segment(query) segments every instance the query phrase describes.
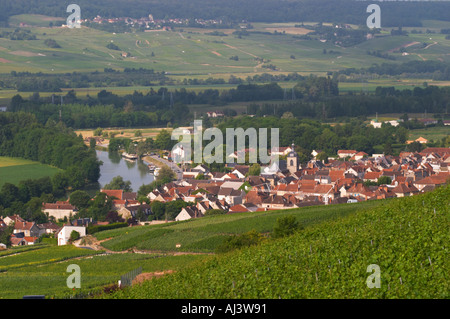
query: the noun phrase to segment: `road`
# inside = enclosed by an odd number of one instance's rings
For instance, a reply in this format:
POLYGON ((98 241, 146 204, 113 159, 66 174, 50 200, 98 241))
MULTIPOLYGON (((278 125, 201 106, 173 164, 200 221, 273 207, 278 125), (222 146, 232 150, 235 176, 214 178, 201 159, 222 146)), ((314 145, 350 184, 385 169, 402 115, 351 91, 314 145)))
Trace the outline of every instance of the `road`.
POLYGON ((183 173, 181 169, 175 164, 166 160, 155 155, 153 155, 149 156, 167 166, 172 169, 175 173, 178 181, 182 179, 183 173))

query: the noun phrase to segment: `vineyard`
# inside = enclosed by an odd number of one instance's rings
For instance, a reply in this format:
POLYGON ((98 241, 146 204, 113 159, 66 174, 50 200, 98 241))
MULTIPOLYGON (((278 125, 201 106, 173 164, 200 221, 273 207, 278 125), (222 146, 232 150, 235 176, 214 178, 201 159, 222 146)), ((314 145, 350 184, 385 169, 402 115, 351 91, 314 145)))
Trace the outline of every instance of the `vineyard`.
POLYGON ((212 256, 181 271, 105 296, 109 298, 246 298, 345 298, 450 298, 449 287, 450 280, 448 248, 450 240, 450 186, 448 185, 429 193, 390 201, 385 205, 310 226, 291 236, 277 240, 269 240, 262 244, 225 254, 212 256), (367 282, 373 272, 367 272, 368 265, 379 265, 381 279, 380 288, 369 288, 367 282))
POLYGON ((320 223, 326 220, 334 219, 349 215, 365 209, 369 209, 383 204, 383 201, 371 201, 352 205, 346 204, 327 206, 315 206, 289 210, 231 214, 206 217, 179 222, 132 228, 123 228, 100 232, 95 234, 98 240, 110 239, 102 243, 103 247, 116 251, 123 251, 134 247, 140 250, 202 252, 214 252, 217 246, 231 235, 241 234, 253 230, 263 233, 268 233, 272 231, 277 218, 293 214, 301 225, 305 227, 320 223))
POLYGON ((24 251, 0 259, 2 269, 0 273, 0 299, 4 298, 13 299, 21 298, 25 295, 44 295, 48 298, 70 298, 76 296, 84 296, 101 291, 106 286, 116 284, 122 275, 136 268, 141 267, 143 272, 159 272, 169 270, 177 270, 203 257, 204 256, 173 256, 150 254, 105 254, 100 251, 95 251, 77 248, 72 246, 66 246, 41 248, 31 251, 24 251), (71 289, 67 287, 67 280, 71 273, 67 271, 67 267, 72 264, 80 266, 81 280, 81 289, 71 289))

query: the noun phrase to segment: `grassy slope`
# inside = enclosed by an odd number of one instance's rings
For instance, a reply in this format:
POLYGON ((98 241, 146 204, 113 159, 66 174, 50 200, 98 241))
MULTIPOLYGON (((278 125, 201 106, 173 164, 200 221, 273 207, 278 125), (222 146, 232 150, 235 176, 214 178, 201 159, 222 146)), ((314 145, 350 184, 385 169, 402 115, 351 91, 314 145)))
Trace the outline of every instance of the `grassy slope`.
POLYGON ((4 252, 1 256, 6 256, 7 253, 18 253, 0 259, 0 299, 5 298, 11 299, 21 298, 25 295, 44 295, 48 298, 54 297, 59 298, 76 293, 85 293, 99 289, 106 285, 117 283, 121 275, 142 266, 142 272, 150 272, 170 270, 178 270, 192 262, 204 257, 199 255, 195 256, 175 256, 130 254, 96 255, 101 252, 91 250, 76 248, 72 246, 46 247, 37 247, 33 250, 15 249, 4 252), (80 266, 81 276, 81 289, 72 290, 67 287, 66 281, 70 274, 66 270, 71 263, 80 266))
POLYGON ((52 176, 60 170, 54 167, 36 162, 18 158, 0 157, 0 187, 5 183, 11 183, 17 185, 20 181, 28 179, 36 179, 48 176, 52 176))
MULTIPOLYGON (((141 67, 193 76, 210 76, 234 73, 240 75, 267 72, 271 70, 261 68, 255 60, 255 56, 268 59, 283 72, 320 73, 350 67, 366 67, 374 63, 391 62, 386 60, 367 55, 366 50, 379 50, 386 52, 405 44, 414 42, 439 43, 425 50, 419 46, 412 46, 407 50, 411 55, 403 57, 398 53, 391 53, 397 57, 397 62, 423 59, 442 59, 449 62, 448 49, 450 42, 441 34, 419 34, 406 37, 390 37, 375 39, 350 48, 341 48, 329 43, 300 40, 288 34, 279 36, 256 34, 239 39, 232 35, 223 37, 207 35, 197 32, 169 32, 165 31, 130 34, 114 34, 86 28, 75 29, 49 28, 33 27, 33 32, 37 34, 38 41, 14 41, 0 38, 0 57, 13 62, 2 64, 2 72, 21 71, 64 72, 102 70, 106 67, 116 68, 131 67, 141 67), (50 49, 44 45, 44 40, 50 38, 55 40, 63 47, 59 49, 50 49), (122 51, 109 50, 105 46, 112 41, 118 45, 122 51), (323 49, 339 51, 338 55, 322 54, 323 49), (26 56, 13 54, 17 51, 31 52, 35 56, 26 56), (120 54, 125 51, 132 54, 134 58, 123 59, 120 54), (235 55, 239 55, 239 62, 228 59, 235 55), (290 59, 293 54, 297 59, 290 59), (150 56, 153 51, 155 56, 150 56)), ((265 25, 259 29, 264 32, 269 25, 265 25)), ((31 20, 37 18, 32 15, 31 20)), ((48 25, 48 21, 42 22, 48 25)))
POLYGON ((267 233, 272 231, 277 218, 288 215, 295 215, 298 221, 306 227, 328 220, 348 215, 364 209, 369 209, 381 205, 382 201, 372 201, 364 203, 309 207, 289 210, 231 214, 208 217, 186 221, 132 228, 126 228, 100 232, 94 235, 100 240, 113 238, 102 243, 105 248, 117 251, 122 251, 135 247, 141 250, 172 251, 211 252, 226 238, 233 234, 240 234, 254 229, 262 233, 267 233), (176 244, 181 244, 181 248, 176 248, 176 244))
POLYGON ((312 298, 449 298, 448 244, 450 240, 450 233, 449 229, 450 217, 449 213, 450 185, 430 193, 392 201, 386 205, 338 220, 331 221, 316 225, 290 237, 222 255, 210 257, 207 261, 163 278, 146 282, 139 286, 120 291, 108 297, 113 298, 312 298), (366 283, 367 277, 373 273, 367 271, 367 267, 372 264, 376 264, 380 267, 381 277, 381 289, 369 289, 366 283))

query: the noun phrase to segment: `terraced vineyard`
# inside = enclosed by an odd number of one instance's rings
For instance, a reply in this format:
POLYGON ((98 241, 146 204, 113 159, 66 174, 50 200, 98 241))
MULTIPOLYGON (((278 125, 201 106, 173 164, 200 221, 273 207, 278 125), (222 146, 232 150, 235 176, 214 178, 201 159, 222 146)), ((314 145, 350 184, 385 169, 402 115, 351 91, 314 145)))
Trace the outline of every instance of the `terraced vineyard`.
POLYGON ((365 209, 369 209, 383 204, 383 201, 371 201, 366 203, 308 207, 297 209, 275 211, 244 213, 206 217, 187 221, 131 228, 123 228, 100 232, 95 234, 98 240, 109 239, 103 242, 101 246, 114 251, 122 251, 133 248, 140 250, 171 251, 200 252, 214 252, 217 246, 231 235, 240 234, 253 230, 263 233, 268 233, 272 231, 277 218, 288 215, 295 215, 297 220, 306 227, 328 220, 349 215, 365 209))
POLYGON ((33 250, 16 249, 8 251, 12 254, 3 253, 0 257, 0 298, 14 299, 21 298, 25 295, 44 295, 48 298, 69 298, 75 296, 83 296, 100 291, 106 286, 115 285, 122 275, 134 269, 142 267, 142 272, 146 273, 168 271, 176 271, 185 266, 204 257, 200 255, 193 255, 171 256, 160 254, 104 254, 100 251, 96 251, 78 248, 71 246, 49 247, 45 246, 41 247, 36 246, 33 250), (73 289, 67 287, 67 280, 71 273, 67 271, 67 267, 72 264, 80 266, 81 288, 73 289))
POLYGON ((255 298, 444 298, 449 298, 450 273, 448 267, 449 263, 450 221, 450 184, 429 193, 391 201, 384 205, 344 217, 308 227, 296 234, 279 240, 270 240, 260 245, 221 255, 217 255, 183 270, 103 297, 110 298, 255 298), (380 288, 368 288, 367 281, 372 272, 367 272, 367 267, 373 264, 380 266, 381 283, 380 288))

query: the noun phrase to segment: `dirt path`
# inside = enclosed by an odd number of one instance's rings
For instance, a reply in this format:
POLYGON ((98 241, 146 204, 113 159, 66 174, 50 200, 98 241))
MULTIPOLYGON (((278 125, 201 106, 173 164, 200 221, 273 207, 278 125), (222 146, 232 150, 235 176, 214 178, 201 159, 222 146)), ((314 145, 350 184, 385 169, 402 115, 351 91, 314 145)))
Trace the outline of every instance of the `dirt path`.
POLYGON ((241 52, 251 56, 255 58, 259 58, 259 57, 253 54, 242 50, 236 47, 232 46, 228 44, 223 44, 226 46, 230 48, 241 52))
POLYGON ((434 45, 438 44, 439 43, 435 41, 434 43, 428 45, 423 49, 425 50, 434 45))
POLYGON ((150 279, 157 278, 164 276, 164 275, 174 273, 174 271, 172 270, 165 270, 167 271, 158 272, 142 273, 137 276, 133 281, 132 284, 138 284, 150 279))
POLYGON ((395 51, 397 51, 401 49, 402 48, 407 48, 414 45, 419 44, 421 43, 419 42, 412 42, 408 43, 404 45, 398 47, 390 50, 387 52, 391 53, 395 51))
POLYGON ((168 251, 146 250, 139 250, 135 248, 129 249, 122 251, 117 251, 109 250, 100 244, 113 238, 107 238, 102 240, 98 240, 91 235, 88 235, 83 238, 75 242, 74 245, 80 248, 91 249, 97 251, 102 250, 109 254, 123 254, 127 253, 146 254, 158 254, 174 256, 187 255, 213 255, 213 253, 190 252, 178 251, 168 251), (80 243, 83 241, 83 244, 80 243))

